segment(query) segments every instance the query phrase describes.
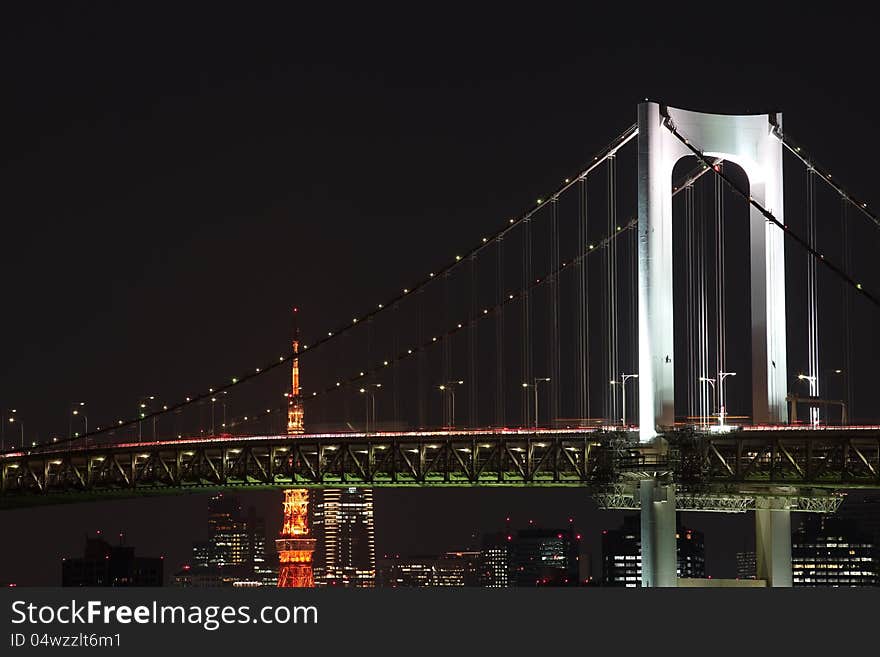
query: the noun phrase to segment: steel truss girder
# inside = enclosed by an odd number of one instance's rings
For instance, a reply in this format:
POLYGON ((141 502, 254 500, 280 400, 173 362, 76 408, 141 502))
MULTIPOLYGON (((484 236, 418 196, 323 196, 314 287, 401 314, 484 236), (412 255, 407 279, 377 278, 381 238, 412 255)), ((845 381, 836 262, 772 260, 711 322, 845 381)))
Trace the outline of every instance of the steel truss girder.
POLYGON ((880 488, 880 432, 851 431, 790 430, 786 431, 746 431, 715 435, 697 435, 682 433, 669 436, 670 442, 676 446, 681 460, 676 473, 676 481, 711 482, 715 484, 739 484, 826 487, 838 488, 859 487, 880 488))
POLYGON ((399 439, 366 438, 314 440, 292 437, 256 442, 251 441, 151 446, 97 447, 89 450, 25 455, 2 460, 3 492, 7 495, 86 491, 96 492, 132 489, 137 491, 232 486, 328 486, 351 485, 386 486, 473 486, 584 485, 604 478, 593 435, 543 436, 539 434, 526 437, 478 437, 399 439))
POLYGON ((46 450, 0 456, 0 499, 4 505, 17 504, 13 497, 73 492, 125 492, 136 494, 212 487, 369 485, 374 486, 585 486, 595 491, 600 505, 607 508, 638 508, 630 488, 641 478, 661 477, 677 484, 679 509, 739 511, 754 508, 755 500, 774 496, 789 500, 797 510, 825 510, 838 503, 825 492, 851 488, 880 488, 880 431, 800 430, 742 431, 716 435, 683 430, 668 432, 654 445, 641 445, 632 433, 598 432, 513 434, 509 433, 390 435, 241 437, 218 440, 180 440, 145 444, 97 445, 85 450, 46 450))
MULTIPOLYGON (((682 511, 709 511, 731 513, 741 513, 758 509, 787 510, 828 514, 836 512, 843 500, 843 495, 823 491, 815 495, 800 494, 796 491, 789 492, 766 490, 749 492, 745 491, 695 491, 677 486, 675 495, 676 509, 682 511)), ((619 483, 596 488, 591 493, 600 508, 622 510, 640 510, 640 497, 634 483, 619 483)))

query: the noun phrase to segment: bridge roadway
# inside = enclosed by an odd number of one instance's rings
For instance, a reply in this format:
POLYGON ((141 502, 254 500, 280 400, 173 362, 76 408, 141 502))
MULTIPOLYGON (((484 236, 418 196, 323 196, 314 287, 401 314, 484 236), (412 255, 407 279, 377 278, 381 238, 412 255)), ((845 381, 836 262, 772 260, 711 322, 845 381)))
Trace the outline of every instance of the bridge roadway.
POLYGON ((745 427, 722 433, 684 428, 669 430, 654 445, 639 444, 637 431, 611 428, 473 429, 393 432, 191 437, 181 439, 68 446, 54 445, 0 455, 0 506, 4 507, 239 487, 268 488, 362 486, 380 487, 431 486, 528 486, 583 487, 605 508, 639 508, 638 482, 647 479, 674 484, 677 509, 745 511, 767 503, 790 510, 829 512, 838 508, 841 489, 880 488, 880 426, 811 427, 789 425, 745 427))

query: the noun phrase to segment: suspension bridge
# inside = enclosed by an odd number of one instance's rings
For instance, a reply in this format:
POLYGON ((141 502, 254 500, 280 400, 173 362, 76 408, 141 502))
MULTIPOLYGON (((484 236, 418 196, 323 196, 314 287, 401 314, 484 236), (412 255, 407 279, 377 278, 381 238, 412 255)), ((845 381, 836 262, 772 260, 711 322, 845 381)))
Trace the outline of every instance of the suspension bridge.
POLYGON ((105 497, 158 494, 229 487, 404 486, 575 486, 584 488, 603 508, 638 509, 642 517, 643 586, 676 586, 675 510, 755 512, 758 576, 774 586, 791 586, 790 512, 834 512, 849 488, 880 488, 880 415, 868 385, 880 359, 874 344, 880 323, 880 269, 874 259, 880 245, 880 220, 783 131, 781 114, 723 115, 688 111, 645 100, 636 120, 584 167, 530 207, 396 293, 300 346, 217 384, 177 401, 140 403, 138 413, 52 442, 20 444, 0 454, 0 504, 9 507, 105 497), (285 410, 306 408, 304 433, 284 432, 285 410), (308 384, 287 388, 283 377, 301 358, 308 384))

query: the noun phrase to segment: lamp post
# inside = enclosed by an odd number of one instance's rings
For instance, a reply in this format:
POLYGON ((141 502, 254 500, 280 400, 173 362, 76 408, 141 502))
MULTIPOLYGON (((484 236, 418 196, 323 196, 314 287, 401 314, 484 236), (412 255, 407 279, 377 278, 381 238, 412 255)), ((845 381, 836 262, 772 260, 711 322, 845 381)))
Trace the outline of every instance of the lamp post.
POLYGON ((533 427, 536 434, 538 429, 538 413, 539 409, 538 404, 539 400, 538 391, 538 384, 542 382, 551 382, 551 379, 547 377, 535 378, 532 384, 525 382, 522 385, 523 388, 528 388, 530 387, 534 389, 534 409, 535 411, 533 427))
POLYGON ((724 394, 724 379, 729 376, 736 376, 736 372, 719 372, 718 377, 719 412, 719 426, 724 426, 724 419, 726 415, 726 410, 724 394))
MULTIPOLYGON (((798 380, 807 381, 809 385, 809 392, 811 396, 818 397, 819 392, 818 387, 818 377, 804 374, 798 374, 798 380)), ((818 426, 819 422, 819 416, 818 407, 814 406, 810 406, 810 421, 813 427, 818 426)))
MULTIPOLYGON (((713 402, 714 400, 717 408, 717 403, 716 378, 700 377, 699 376, 699 380, 704 383, 708 383, 712 388, 713 402)), ((704 422, 705 425, 708 425, 708 422, 704 422)))
POLYGON ((222 403, 221 401, 222 409, 222 425, 223 431, 225 434, 227 423, 227 410, 226 408, 228 391, 223 390, 223 394, 222 403))
POLYGON ((19 424, 21 436, 21 447, 23 450, 25 445, 24 440, 24 426, 23 422, 19 416, 15 415, 16 411, 15 409, 11 409, 12 414, 8 419, 9 423, 13 423, 17 422, 19 424))
POLYGON ((375 391, 370 389, 371 388, 378 389, 382 387, 382 383, 372 383, 359 389, 359 392, 367 396, 366 400, 368 403, 366 410, 365 432, 370 432, 371 422, 375 432, 376 418, 376 414, 375 391))
MULTIPOLYGON (((71 416, 81 416, 84 421, 84 433, 88 435, 88 418, 85 412, 85 402, 76 402, 73 406, 71 413, 71 416)), ((72 441, 68 444, 72 445, 72 441)), ((85 440, 87 441, 87 437, 85 440)))
POLYGON ((633 378, 637 378, 640 376, 636 373, 631 374, 622 374, 621 377, 622 399, 622 425, 625 431, 627 425, 626 424, 626 388, 625 388, 627 380, 633 378))
MULTIPOLYGON (((142 438, 142 419, 144 419, 146 415, 146 411, 148 408, 148 402, 155 400, 155 396, 153 395, 139 398, 137 411, 138 415, 138 441, 140 442, 142 438)), ((155 437, 155 421, 154 423, 154 439, 155 437)))
POLYGON ((216 397, 211 397, 211 435, 214 436, 215 434, 215 416, 214 412, 217 399, 216 397))
POLYGON ((449 427, 452 428, 455 424, 455 385, 461 385, 465 382, 462 379, 457 381, 452 381, 439 385, 438 389, 441 393, 446 392, 450 395, 451 402, 449 427))

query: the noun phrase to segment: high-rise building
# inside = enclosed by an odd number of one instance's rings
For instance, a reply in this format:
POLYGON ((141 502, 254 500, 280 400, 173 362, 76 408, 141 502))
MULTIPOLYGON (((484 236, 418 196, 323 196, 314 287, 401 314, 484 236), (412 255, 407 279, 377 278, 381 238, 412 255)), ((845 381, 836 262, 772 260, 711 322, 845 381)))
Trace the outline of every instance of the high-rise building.
POLYGON ((274 585, 277 577, 276 571, 269 559, 264 521, 251 506, 245 516, 237 498, 218 493, 208 500, 208 540, 193 543, 191 563, 185 565, 174 577, 174 584, 180 586, 224 586, 239 582, 252 582, 264 585, 274 585))
POLYGON ((836 515, 842 519, 851 521, 855 523, 859 532, 866 534, 870 537, 875 545, 880 545, 880 493, 860 493, 848 494, 836 515))
POLYGON ((519 587, 550 586, 576 586, 579 581, 579 540, 572 527, 565 529, 552 529, 530 528, 517 531, 513 542, 511 559, 513 584, 519 587))
POLYGON ((480 585, 485 588, 506 588, 512 586, 511 571, 511 559, 513 534, 509 531, 483 535, 480 554, 480 585))
POLYGON ((756 551, 741 551, 736 553, 736 577, 741 580, 752 579, 756 579, 757 573, 756 551))
POLYGON ((316 499, 312 506, 312 527, 317 540, 314 563, 316 586, 374 587, 376 583, 376 564, 373 507, 373 491, 369 488, 348 487, 339 489, 322 489, 314 494, 316 499))
MULTIPOLYGON (((615 530, 603 530, 602 538, 603 564, 603 583, 607 586, 616 586, 637 587, 641 586, 641 536, 639 516, 626 516, 622 528, 615 530)), ((680 578, 705 578, 705 546, 703 533, 680 525, 676 530, 677 546, 677 573, 680 578)))
POLYGON ((87 538, 83 557, 66 558, 62 560, 62 587, 122 587, 133 586, 154 587, 163 586, 163 558, 137 557, 133 547, 122 545, 113 546, 102 538, 87 538))
POLYGON ((385 555, 378 563, 377 581, 379 586, 393 588, 416 587, 479 587, 480 551, 455 551, 436 556, 425 556, 403 557, 399 555, 385 555))
POLYGON ((676 533, 677 543, 677 575, 681 578, 706 578, 705 559, 705 546, 703 533, 683 526, 679 526, 676 533))
POLYGON ((831 517, 811 517, 792 535, 792 567, 793 587, 867 587, 880 585, 880 552, 868 533, 860 530, 854 521, 831 517))

